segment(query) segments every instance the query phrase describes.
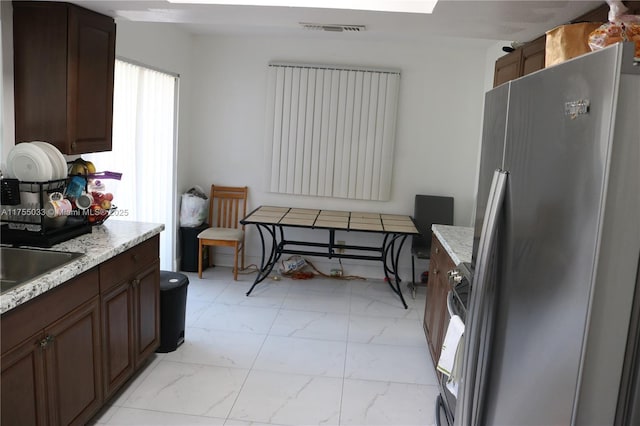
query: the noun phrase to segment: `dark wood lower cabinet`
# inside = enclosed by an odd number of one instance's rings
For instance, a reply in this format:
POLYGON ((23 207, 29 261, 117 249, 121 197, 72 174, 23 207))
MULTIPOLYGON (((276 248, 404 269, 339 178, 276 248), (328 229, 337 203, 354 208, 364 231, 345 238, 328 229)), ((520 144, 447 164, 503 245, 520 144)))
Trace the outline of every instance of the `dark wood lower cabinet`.
POLYGON ((159 310, 159 286, 160 278, 159 261, 157 261, 149 267, 137 274, 133 281, 133 286, 135 306, 135 325, 134 330, 136 338, 135 352, 136 367, 138 367, 159 347, 159 321, 160 317, 159 310))
POLYGON ((102 296, 103 326, 103 343, 105 354, 104 370, 105 386, 105 397, 109 397, 118 390, 121 385, 125 383, 135 370, 142 366, 159 345, 159 260, 150 265, 122 283, 115 286, 102 296))
POLYGON ((6 425, 18 424, 25 425, 43 425, 47 423, 46 392, 44 362, 44 355, 39 343, 43 338, 42 332, 30 337, 23 343, 2 355, 1 360, 2 367, 1 378, 1 424, 6 425))
POLYGON ((95 297, 48 327, 27 339, 21 344, 2 355, 2 424, 13 425, 82 425, 96 413, 102 404, 102 393, 99 321, 99 298, 95 297))
POLYGON ((133 305, 131 294, 131 286, 129 282, 124 282, 102 296, 103 336, 103 348, 105 355, 104 369, 105 389, 105 397, 109 397, 132 375, 134 370, 133 347, 134 340, 132 311, 133 305))
POLYGON ((104 358, 103 369, 105 399, 109 398, 140 368, 159 346, 160 340, 159 322, 160 270, 158 257, 159 249, 159 239, 155 237, 109 260, 100 266, 100 279, 102 314, 102 333, 104 358))
POLYGON ((46 378, 48 393, 50 425, 84 425, 100 408, 103 401, 102 392, 99 299, 95 299, 75 310, 45 330, 45 343, 43 349, 45 356, 46 378))
POLYGON ((450 288, 448 281, 447 272, 455 268, 455 264, 450 257, 434 233, 432 237, 429 277, 427 285, 427 295, 425 303, 425 313, 423 325, 434 365, 435 367, 438 362, 443 342, 449 322, 449 316, 447 306, 447 298, 450 288))
POLYGON ((85 273, 2 315, 0 323, 1 355, 1 391, 0 425, 84 425, 94 416, 106 401, 140 368, 159 345, 159 238, 156 236, 85 273), (108 279, 115 276, 117 281, 108 279))

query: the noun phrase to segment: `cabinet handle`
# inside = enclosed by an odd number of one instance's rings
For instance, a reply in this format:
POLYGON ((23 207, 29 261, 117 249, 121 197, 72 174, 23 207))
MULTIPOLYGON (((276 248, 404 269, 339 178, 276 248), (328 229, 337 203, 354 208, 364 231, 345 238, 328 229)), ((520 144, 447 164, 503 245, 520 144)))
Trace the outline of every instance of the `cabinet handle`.
POLYGON ((439 254, 440 250, 439 251, 439 247, 435 247, 435 254, 439 254))
POLYGON ((138 262, 139 256, 137 254, 133 254, 132 257, 132 259, 134 262, 138 262))
POLYGON ((41 348, 44 349, 50 344, 53 342, 54 338, 52 335, 47 335, 46 337, 41 340, 40 341, 39 343, 41 348))
POLYGON ((435 270, 434 268, 434 273, 435 275, 439 274, 439 270, 436 268, 435 270))
POLYGON ((139 284, 140 283, 139 279, 134 279, 132 282, 133 287, 136 288, 139 284))
POLYGON ((72 150, 75 150, 77 146, 77 144, 75 141, 71 143, 71 146, 72 150))

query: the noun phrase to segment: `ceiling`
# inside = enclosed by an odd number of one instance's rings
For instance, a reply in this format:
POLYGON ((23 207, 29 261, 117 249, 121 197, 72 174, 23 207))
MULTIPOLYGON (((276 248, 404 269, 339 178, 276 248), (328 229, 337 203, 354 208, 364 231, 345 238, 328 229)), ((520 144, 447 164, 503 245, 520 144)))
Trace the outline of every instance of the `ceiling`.
POLYGON ((176 4, 163 0, 70 0, 76 4, 124 20, 138 22, 157 22, 176 23, 192 34, 261 35, 275 35, 292 37, 337 38, 380 41, 385 40, 397 41, 408 40, 424 41, 434 36, 514 41, 519 42, 529 41, 549 30, 601 5, 603 1, 551 0, 527 1, 522 0, 478 1, 440 0, 432 15, 328 9, 315 9, 284 7, 235 6, 192 4, 176 4), (326 24, 365 25, 367 30, 360 32, 333 32, 306 30, 300 27, 299 22, 326 24))

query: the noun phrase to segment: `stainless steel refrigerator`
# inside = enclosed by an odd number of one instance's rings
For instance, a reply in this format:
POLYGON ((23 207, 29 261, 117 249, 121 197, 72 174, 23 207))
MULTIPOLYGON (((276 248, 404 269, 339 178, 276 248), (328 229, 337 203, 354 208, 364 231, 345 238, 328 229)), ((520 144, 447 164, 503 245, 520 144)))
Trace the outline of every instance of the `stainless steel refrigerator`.
POLYGON ((640 250, 640 65, 633 57, 633 44, 625 43, 591 53, 500 86, 486 94, 474 245, 474 275, 466 323, 462 375, 455 414, 455 425, 593 425, 638 424, 638 306, 640 250))

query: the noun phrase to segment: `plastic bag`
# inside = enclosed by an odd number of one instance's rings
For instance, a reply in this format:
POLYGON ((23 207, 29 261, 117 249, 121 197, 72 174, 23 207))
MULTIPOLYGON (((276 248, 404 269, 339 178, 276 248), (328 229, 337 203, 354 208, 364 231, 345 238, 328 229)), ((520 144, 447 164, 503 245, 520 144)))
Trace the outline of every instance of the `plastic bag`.
POLYGON ((635 57, 640 59, 640 16, 634 15, 625 15, 624 13, 628 10, 620 0, 606 0, 610 7, 608 18, 610 22, 604 24, 589 34, 588 43, 592 51, 598 50, 615 43, 623 41, 630 41, 635 43, 635 57))
MULTIPOLYGON (((83 195, 87 197, 90 205, 87 210, 88 215, 88 219, 91 224, 97 225, 102 223, 115 211, 114 196, 117 192, 117 188, 122 177, 122 173, 116 172, 106 171, 87 175, 87 193, 83 195)), ((123 216, 129 211, 121 211, 123 216)), ((76 198, 76 206, 80 200, 76 198)))
POLYGON ((296 255, 282 261, 279 270, 280 274, 290 274, 303 268, 307 265, 305 259, 300 256, 296 255))
POLYGON ((185 227, 196 227, 201 225, 206 220, 207 198, 203 191, 200 187, 196 186, 196 187, 189 189, 186 193, 182 194, 181 200, 180 221, 180 226, 185 227))

